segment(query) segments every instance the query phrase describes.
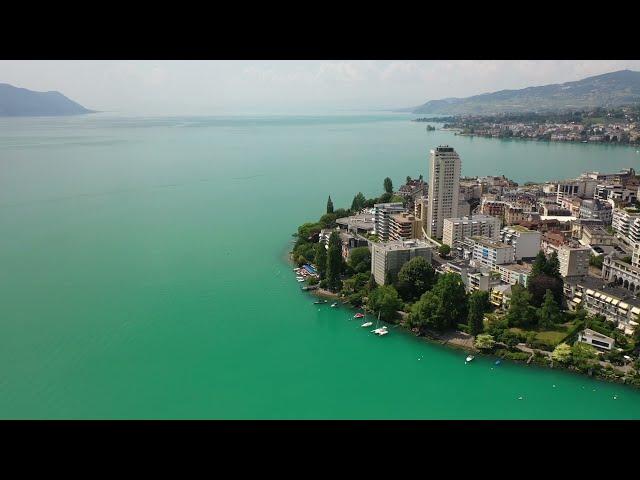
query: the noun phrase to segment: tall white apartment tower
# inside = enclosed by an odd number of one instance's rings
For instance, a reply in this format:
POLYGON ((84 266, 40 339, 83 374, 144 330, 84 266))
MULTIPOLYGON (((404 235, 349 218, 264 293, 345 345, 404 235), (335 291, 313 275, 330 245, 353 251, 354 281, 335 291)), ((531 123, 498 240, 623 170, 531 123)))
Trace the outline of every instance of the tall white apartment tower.
POLYGON ((453 148, 446 145, 437 147, 430 151, 429 167, 430 175, 427 220, 425 224, 425 231, 429 237, 439 239, 443 238, 443 224, 445 218, 454 218, 458 217, 459 183, 461 168, 461 160, 453 148))

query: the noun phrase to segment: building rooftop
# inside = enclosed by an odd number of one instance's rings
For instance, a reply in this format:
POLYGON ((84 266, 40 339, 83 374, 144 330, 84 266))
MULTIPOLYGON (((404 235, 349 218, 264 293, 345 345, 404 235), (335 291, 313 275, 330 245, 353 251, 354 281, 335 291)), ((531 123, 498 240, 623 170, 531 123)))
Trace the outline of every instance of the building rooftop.
POLYGON ((511 225, 513 226, 504 227, 503 229, 507 230, 511 230, 519 232, 529 232, 533 231, 529 229, 524 226, 520 225, 511 225))
POLYGON ((422 240, 416 239, 410 240, 396 241, 382 242, 374 243, 374 247, 383 249, 387 251, 402 250, 406 250, 418 248, 431 248, 430 244, 422 240))
POLYGON ((501 285, 494 286, 492 289, 492 290, 502 292, 500 293, 507 294, 511 292, 511 285, 509 284, 499 284, 501 285))
POLYGON ((532 267, 533 266, 529 263, 521 263, 523 264, 515 263, 512 263, 508 264, 504 264, 498 267, 506 269, 519 273, 527 274, 531 273, 532 267))
POLYGON ((613 343, 614 339, 612 338, 590 329, 586 328, 582 331, 582 333, 591 337, 594 338, 608 341, 608 343, 613 343))
POLYGON ((382 203, 374 204, 374 208, 404 208, 402 202, 390 202, 386 203, 382 203))
POLYGON ((398 223, 409 223, 409 224, 415 221, 415 217, 411 214, 407 212, 401 212, 403 213, 399 213, 391 215, 390 218, 391 218, 398 223))
POLYGON ((455 223, 469 223, 487 221, 495 221, 497 217, 489 215, 474 215, 472 216, 468 216, 452 218, 448 218, 443 220, 455 223))
POLYGON ((474 236, 470 238, 473 242, 486 247, 493 248, 508 248, 512 250, 513 246, 503 242, 480 236, 474 236))
POLYGON ((601 235, 608 236, 613 238, 613 234, 612 236, 606 229, 599 225, 587 225, 583 226, 583 231, 587 232, 591 235, 601 235))
POLYGON ((355 228, 367 230, 373 230, 374 226, 374 216, 370 214, 360 214, 351 216, 340 218, 336 220, 337 225, 342 225, 348 228, 355 228))
POLYGON ((571 216, 562 216, 546 215, 542 215, 541 214, 540 219, 544 221, 547 220, 555 220, 561 222, 569 222, 574 221, 578 218, 577 217, 571 216))

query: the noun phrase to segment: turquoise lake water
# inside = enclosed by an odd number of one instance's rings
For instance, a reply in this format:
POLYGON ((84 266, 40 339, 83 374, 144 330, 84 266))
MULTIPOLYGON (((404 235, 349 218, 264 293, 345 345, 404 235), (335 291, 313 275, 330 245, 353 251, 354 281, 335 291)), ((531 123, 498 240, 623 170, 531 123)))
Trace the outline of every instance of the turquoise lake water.
POLYGON ((465 353, 423 341, 395 328, 382 339, 359 327, 350 310, 313 306, 313 299, 301 291, 285 258, 297 225, 322 215, 329 193, 336 207, 349 206, 357 190, 368 196, 379 195, 386 175, 399 186, 407 175, 427 175, 428 149, 448 143, 461 154, 463 175, 505 175, 519 182, 568 177, 590 170, 608 171, 630 166, 640 170, 640 156, 633 147, 551 143, 461 137, 445 131, 425 132, 425 125, 400 114, 319 116, 120 118, 101 114, 66 118, 0 119, 0 418, 423 419, 597 419, 640 418, 640 390, 558 371, 503 362, 498 368, 490 358, 480 358, 465 366, 465 353))

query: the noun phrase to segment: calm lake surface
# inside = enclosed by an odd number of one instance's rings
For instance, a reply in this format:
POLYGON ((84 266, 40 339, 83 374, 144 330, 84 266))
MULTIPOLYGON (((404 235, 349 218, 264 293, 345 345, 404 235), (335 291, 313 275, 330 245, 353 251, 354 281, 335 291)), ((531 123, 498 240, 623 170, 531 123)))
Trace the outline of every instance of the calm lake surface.
POLYGON ((420 340, 394 327, 388 336, 380 338, 359 327, 349 310, 312 305, 313 299, 301 291, 285 258, 297 225, 322 215, 329 193, 336 207, 349 206, 357 190, 370 197, 381 193, 383 177, 390 176, 398 187, 406 176, 427 175, 428 151, 438 144, 450 144, 461 154, 463 175, 503 174, 520 182, 573 176, 590 169, 613 170, 630 166, 640 170, 640 157, 635 148, 460 137, 445 131, 425 132, 426 124, 410 122, 407 115, 274 116, 189 118, 120 118, 101 114, 69 118, 0 119, 0 418, 419 419, 640 419, 640 391, 559 371, 526 366, 479 357, 465 366, 465 353, 420 340))

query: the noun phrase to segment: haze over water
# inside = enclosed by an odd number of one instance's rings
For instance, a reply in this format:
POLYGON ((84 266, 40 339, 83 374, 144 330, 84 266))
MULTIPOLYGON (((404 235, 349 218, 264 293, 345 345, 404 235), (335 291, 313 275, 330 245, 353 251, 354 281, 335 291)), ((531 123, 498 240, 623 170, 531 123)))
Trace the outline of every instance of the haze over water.
POLYGON ((480 358, 465 366, 465 353, 420 340, 395 327, 387 337, 376 337, 360 327, 351 310, 312 305, 313 298, 301 292, 286 258, 297 225, 320 217, 330 193, 336 207, 349 206, 356 191, 369 196, 381 194, 383 177, 390 176, 398 187, 406 176, 427 175, 428 150, 440 144, 450 144, 461 154, 463 175, 505 175, 519 182, 574 176, 586 170, 610 171, 630 166, 640 170, 640 155, 631 147, 533 142, 462 137, 443 131, 425 132, 426 125, 399 114, 332 116, 119 118, 100 115, 66 118, 0 119, 0 418, 155 418, 286 419, 292 418, 567 419, 640 418, 640 390, 558 371, 504 362, 496 368, 491 358, 480 358))

